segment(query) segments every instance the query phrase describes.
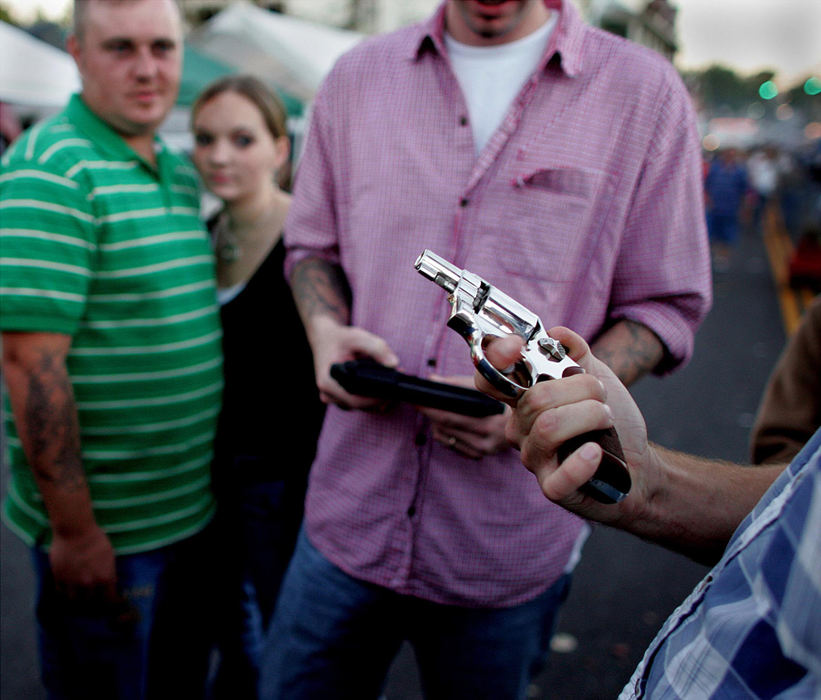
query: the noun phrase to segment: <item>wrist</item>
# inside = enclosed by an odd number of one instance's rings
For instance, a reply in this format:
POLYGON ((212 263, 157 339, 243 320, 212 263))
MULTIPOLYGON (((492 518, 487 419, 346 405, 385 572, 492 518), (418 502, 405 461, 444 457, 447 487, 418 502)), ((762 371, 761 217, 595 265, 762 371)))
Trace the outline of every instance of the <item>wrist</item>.
POLYGON ((63 521, 51 521, 51 525, 54 536, 64 540, 80 541, 85 539, 89 539, 97 536, 101 530, 94 517, 91 515, 88 517, 63 521))
POLYGON ((632 477, 635 491, 633 505, 626 513, 620 528, 646 539, 654 540, 659 523, 663 522, 665 515, 665 500, 670 488, 664 484, 667 477, 664 452, 659 450, 653 445, 648 443, 643 454, 637 459, 631 459, 632 477))
POLYGON ((344 321, 329 313, 318 313, 309 318, 305 325, 306 335, 312 347, 316 348, 327 336, 345 325, 344 321))

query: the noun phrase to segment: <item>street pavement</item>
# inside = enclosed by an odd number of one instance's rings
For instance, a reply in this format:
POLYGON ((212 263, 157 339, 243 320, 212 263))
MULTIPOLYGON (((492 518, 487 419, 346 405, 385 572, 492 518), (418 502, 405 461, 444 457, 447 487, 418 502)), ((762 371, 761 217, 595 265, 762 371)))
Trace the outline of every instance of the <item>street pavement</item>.
MULTIPOLYGON (((761 236, 747 231, 735 251, 728 271, 714 274, 714 307, 697 335, 694 358, 686 368, 666 378, 644 378, 632 390, 646 417, 651 439, 665 446, 711 457, 743 462, 747 457, 749 432, 764 385, 786 338, 774 281, 761 236)), ((706 568, 659 547, 597 525, 589 539, 562 614, 550 664, 531 687, 530 698, 588 700, 616 697, 662 622, 706 572, 706 568)), ((44 697, 37 676, 32 606, 33 584, 26 547, 4 526, 0 530, 0 698, 38 700, 44 697)), ((411 651, 405 647, 391 670, 386 692, 387 700, 419 700, 421 696, 411 651)), ((0 485, 4 493, 8 475, 4 467, 0 485)))

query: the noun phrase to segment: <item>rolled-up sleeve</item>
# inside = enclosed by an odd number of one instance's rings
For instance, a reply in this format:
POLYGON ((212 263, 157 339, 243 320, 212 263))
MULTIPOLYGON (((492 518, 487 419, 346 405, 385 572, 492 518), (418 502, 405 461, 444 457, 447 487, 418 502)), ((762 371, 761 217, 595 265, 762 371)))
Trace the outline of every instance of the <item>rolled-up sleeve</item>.
POLYGON ((712 280, 704 209, 700 145, 691 103, 683 87, 672 85, 661 103, 655 136, 645 160, 628 216, 612 287, 610 317, 634 320, 648 327, 658 336, 665 346, 665 358, 656 369, 657 374, 668 373, 689 360, 693 352, 695 332, 712 305, 712 280))
POLYGON ((333 98, 333 74, 325 83, 318 93, 312 108, 305 146, 296 174, 293 199, 285 226, 283 236, 286 247, 285 274, 288 279, 294 267, 307 257, 318 257, 334 264, 339 264, 339 255, 335 177, 335 165, 340 163, 341 154, 334 153, 333 139, 326 127, 333 98))

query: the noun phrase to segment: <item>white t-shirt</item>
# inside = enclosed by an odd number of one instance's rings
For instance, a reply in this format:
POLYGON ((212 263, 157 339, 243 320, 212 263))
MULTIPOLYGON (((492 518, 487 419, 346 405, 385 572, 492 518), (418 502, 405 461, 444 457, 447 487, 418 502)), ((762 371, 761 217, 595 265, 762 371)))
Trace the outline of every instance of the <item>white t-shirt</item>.
POLYGON ((558 17, 557 12, 551 12, 550 18, 542 27, 522 39, 496 46, 473 46, 458 42, 446 33, 445 44, 453 68, 468 106, 475 146, 478 155, 501 123, 511 104, 527 80, 534 72, 543 54, 558 17))

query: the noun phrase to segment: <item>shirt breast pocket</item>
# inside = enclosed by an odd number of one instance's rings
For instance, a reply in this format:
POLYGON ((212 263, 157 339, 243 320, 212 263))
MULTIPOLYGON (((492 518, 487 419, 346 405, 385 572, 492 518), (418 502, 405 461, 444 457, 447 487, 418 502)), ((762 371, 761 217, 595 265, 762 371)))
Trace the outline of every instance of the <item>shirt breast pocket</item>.
POLYGON ((566 166, 525 169, 511 178, 509 195, 511 199, 509 215, 505 217, 505 229, 494 241, 495 253, 501 267, 509 274, 554 282, 567 282, 586 273, 592 259, 596 254, 608 199, 614 190, 605 172, 566 166))

